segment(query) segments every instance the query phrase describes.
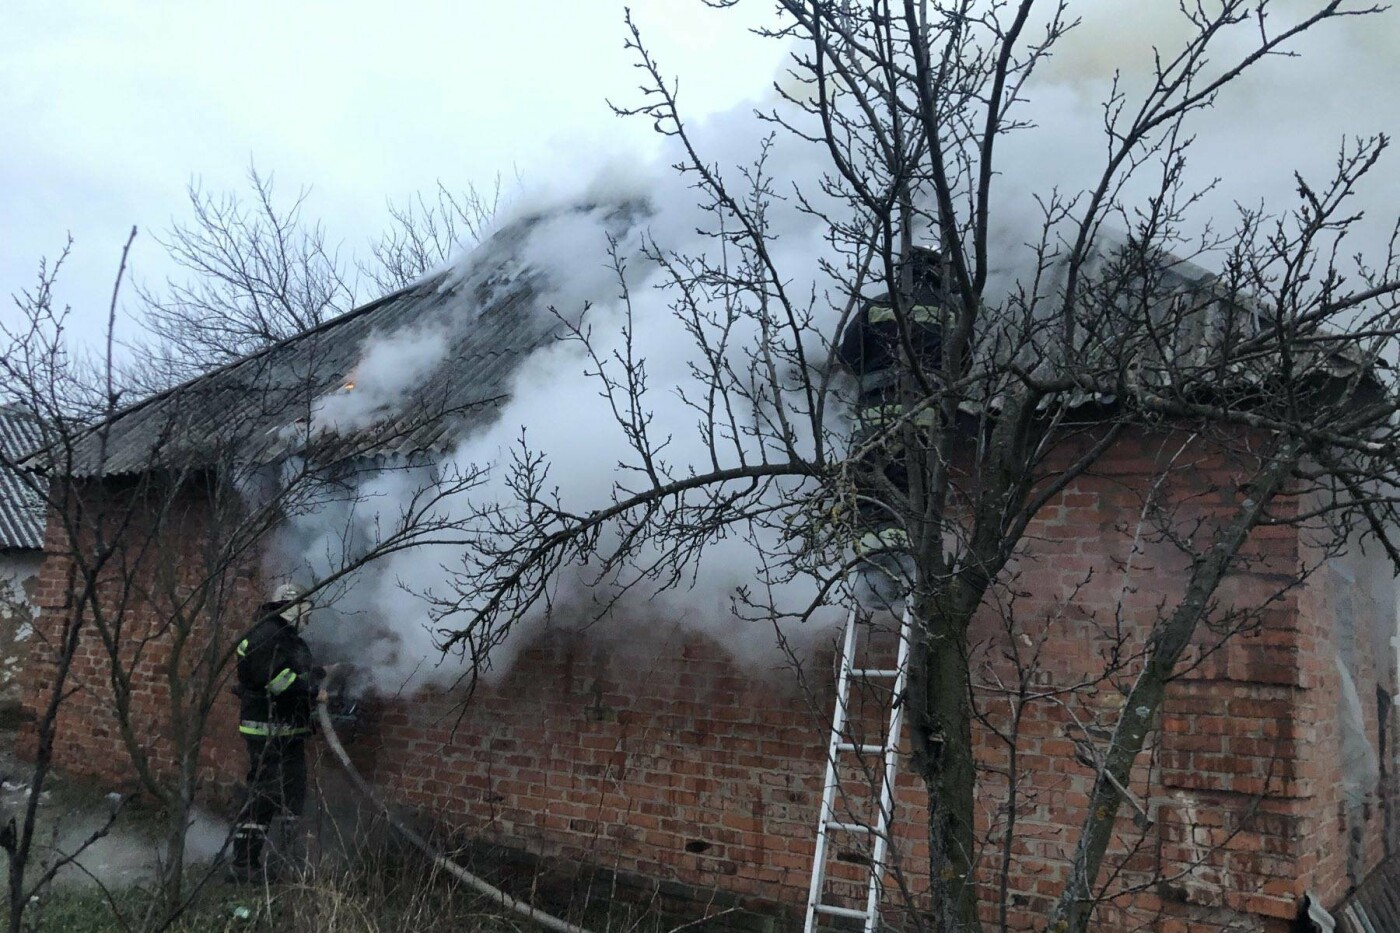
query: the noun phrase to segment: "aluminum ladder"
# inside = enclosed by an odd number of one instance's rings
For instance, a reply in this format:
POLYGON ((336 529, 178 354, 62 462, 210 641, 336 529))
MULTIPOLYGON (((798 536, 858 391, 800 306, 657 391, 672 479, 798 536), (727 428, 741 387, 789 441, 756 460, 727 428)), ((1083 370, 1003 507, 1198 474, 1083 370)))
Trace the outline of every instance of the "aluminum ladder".
POLYGON ((850 609, 846 624, 837 681, 837 692, 820 809, 804 933, 816 933, 819 917, 826 916, 862 920, 865 933, 874 933, 879 924, 879 909, 889 845, 889 833, 892 820, 897 755, 903 716, 902 699, 906 685, 912 618, 907 600, 901 620, 895 668, 888 669, 856 667, 857 631, 864 623, 857 608, 850 609), (864 910, 821 903, 832 832, 873 836, 866 903, 864 910), (878 809, 873 827, 869 822, 841 821, 836 814, 836 800, 840 787, 839 765, 843 755, 875 755, 882 755, 878 809), (856 744, 846 735, 852 680, 889 682, 891 699, 884 745, 856 744))

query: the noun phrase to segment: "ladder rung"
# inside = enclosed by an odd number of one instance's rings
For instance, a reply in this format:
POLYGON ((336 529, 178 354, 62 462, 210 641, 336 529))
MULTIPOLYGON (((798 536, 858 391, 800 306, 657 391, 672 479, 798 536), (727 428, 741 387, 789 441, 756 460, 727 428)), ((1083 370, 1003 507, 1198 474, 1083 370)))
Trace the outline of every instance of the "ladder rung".
POLYGON ((880 745, 845 743, 837 743, 835 747, 836 751, 841 752, 854 752, 860 754, 883 754, 886 748, 880 745))
POLYGON ((864 910, 823 904, 816 904, 815 907, 816 912, 829 915, 859 919, 865 919, 868 913, 864 910))
POLYGON ((826 824, 827 829, 855 833, 873 833, 874 829, 864 824, 829 821, 826 824))
POLYGON ((850 672, 852 676, 868 678, 887 678, 892 679, 898 677, 900 673, 899 669, 854 669, 850 672))

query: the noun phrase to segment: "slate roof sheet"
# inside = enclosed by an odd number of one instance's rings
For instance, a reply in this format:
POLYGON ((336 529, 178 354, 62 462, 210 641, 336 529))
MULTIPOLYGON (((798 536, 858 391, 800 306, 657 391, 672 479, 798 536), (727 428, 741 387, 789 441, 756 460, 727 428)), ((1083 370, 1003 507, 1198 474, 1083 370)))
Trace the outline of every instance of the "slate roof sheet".
POLYGON ((1365 881, 1332 912, 1338 933, 1400 933, 1400 857, 1392 856, 1381 863, 1365 881))
MULTIPOLYGON (((317 403, 351 382, 364 350, 375 338, 431 329, 449 343, 444 359, 415 388, 352 440, 359 455, 384 456, 443 451, 474 429, 490 422, 507 393, 516 365, 533 350, 556 337, 561 324, 540 299, 543 276, 515 260, 512 252, 529 230, 526 224, 502 231, 477 250, 467 275, 447 271, 129 407, 81 438, 72 452, 70 473, 80 476, 135 474, 165 468, 184 468, 217 461, 231 453, 244 461, 272 462, 305 447, 307 420, 317 403)), ((323 436, 318 442, 323 452, 336 442, 323 436)))
POLYGON ((11 407, 0 406, 0 550, 37 550, 42 548, 44 531, 44 508, 42 498, 26 484, 10 465, 16 463, 38 448, 43 440, 40 425, 31 414, 11 407))

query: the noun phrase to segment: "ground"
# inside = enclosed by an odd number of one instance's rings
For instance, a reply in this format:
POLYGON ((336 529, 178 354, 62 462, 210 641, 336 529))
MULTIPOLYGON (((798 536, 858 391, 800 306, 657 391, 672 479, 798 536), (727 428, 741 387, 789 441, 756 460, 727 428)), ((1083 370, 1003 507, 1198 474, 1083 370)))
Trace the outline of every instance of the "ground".
MULTIPOLYGON (((365 814, 348 803, 333 813, 325 806, 312 805, 303 824, 315 838, 305 845, 314 868, 300 865, 281 883, 264 887, 226 884, 216 859, 228 833, 228 823, 213 814, 201 813, 187 837, 192 882, 198 885, 187 912, 172 929, 178 933, 287 930, 366 933, 457 930, 517 933, 532 926, 504 912, 412 853, 388 843, 382 826, 358 830, 353 859, 345 846, 347 825, 364 826, 365 814)), ((158 856, 157 815, 137 801, 124 801, 110 833, 84 851, 26 911, 26 929, 41 933, 76 933, 143 928, 142 917, 152 904, 158 856)), ((108 787, 55 773, 41 797, 36 867, 84 840, 107 819, 119 799, 108 787)), ((568 914, 597 931, 625 930, 629 933, 657 933, 685 923, 646 904, 615 902, 609 898, 580 898, 577 890, 558 895, 557 878, 555 901, 540 906, 568 914)), ((28 800, 30 765, 15 757, 14 729, 0 729, 0 825, 21 812, 28 800)), ((543 877, 501 876, 502 864, 488 852, 477 852, 472 869, 493 874, 518 896, 542 898, 543 877)), ((324 758, 313 797, 344 800, 349 791, 324 758)), ((712 927, 728 927, 731 916, 717 918, 712 927)))
MULTIPOLYGON (((496 912, 442 880, 413 873, 410 865, 349 872, 342 861, 324 875, 309 871, 292 872, 289 882, 270 886, 227 885, 215 860, 227 834, 228 823, 202 812, 188 835, 192 882, 200 885, 186 916, 173 929, 180 931, 285 930, 290 923, 299 930, 396 931, 494 928, 496 912)), ((158 816, 136 801, 125 802, 109 834, 84 851, 75 864, 61 872, 53 888, 30 903, 26 927, 40 933, 72 933, 142 927, 141 918, 153 902, 153 884, 160 847, 156 841, 158 816)), ((106 821, 119 797, 100 785, 55 774, 40 799, 36 871, 83 840, 106 821)), ((0 730, 0 824, 19 814, 28 801, 30 765, 14 756, 14 730, 0 730)))

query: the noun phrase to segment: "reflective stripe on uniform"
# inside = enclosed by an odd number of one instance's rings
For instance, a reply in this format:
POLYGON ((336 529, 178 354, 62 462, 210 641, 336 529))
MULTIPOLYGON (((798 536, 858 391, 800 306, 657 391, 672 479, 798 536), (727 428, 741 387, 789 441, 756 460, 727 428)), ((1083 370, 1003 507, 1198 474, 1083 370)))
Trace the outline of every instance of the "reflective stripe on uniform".
POLYGON ((273 696, 279 696, 292 686, 298 676, 292 669, 284 669, 270 680, 266 688, 266 692, 273 696))
POLYGON ((249 645, 248 639, 244 638, 237 644, 236 653, 239 658, 246 656, 249 645))
POLYGON ((865 533, 859 538, 855 545, 856 553, 862 556, 889 550, 908 550, 910 543, 909 536, 903 528, 889 527, 865 533))
MULTIPOLYGON (((903 404, 894 404, 874 405, 863 407, 859 413, 860 420, 865 423, 872 423, 883 424, 897 421, 904 417, 906 409, 903 404)), ((914 425, 921 427, 930 427, 935 423, 938 413, 932 406, 925 406, 916 411, 911 420, 914 425)))
MULTIPOLYGON (((940 321, 937 306, 919 305, 910 308, 906 315, 906 321, 919 324, 935 324, 940 321)), ((873 305, 868 312, 868 320, 871 324, 895 320, 895 312, 893 307, 888 305, 873 305)))
POLYGON ((240 722, 239 730, 241 734, 263 737, 282 737, 308 734, 311 730, 306 726, 300 726, 282 723, 272 723, 244 720, 240 722))

